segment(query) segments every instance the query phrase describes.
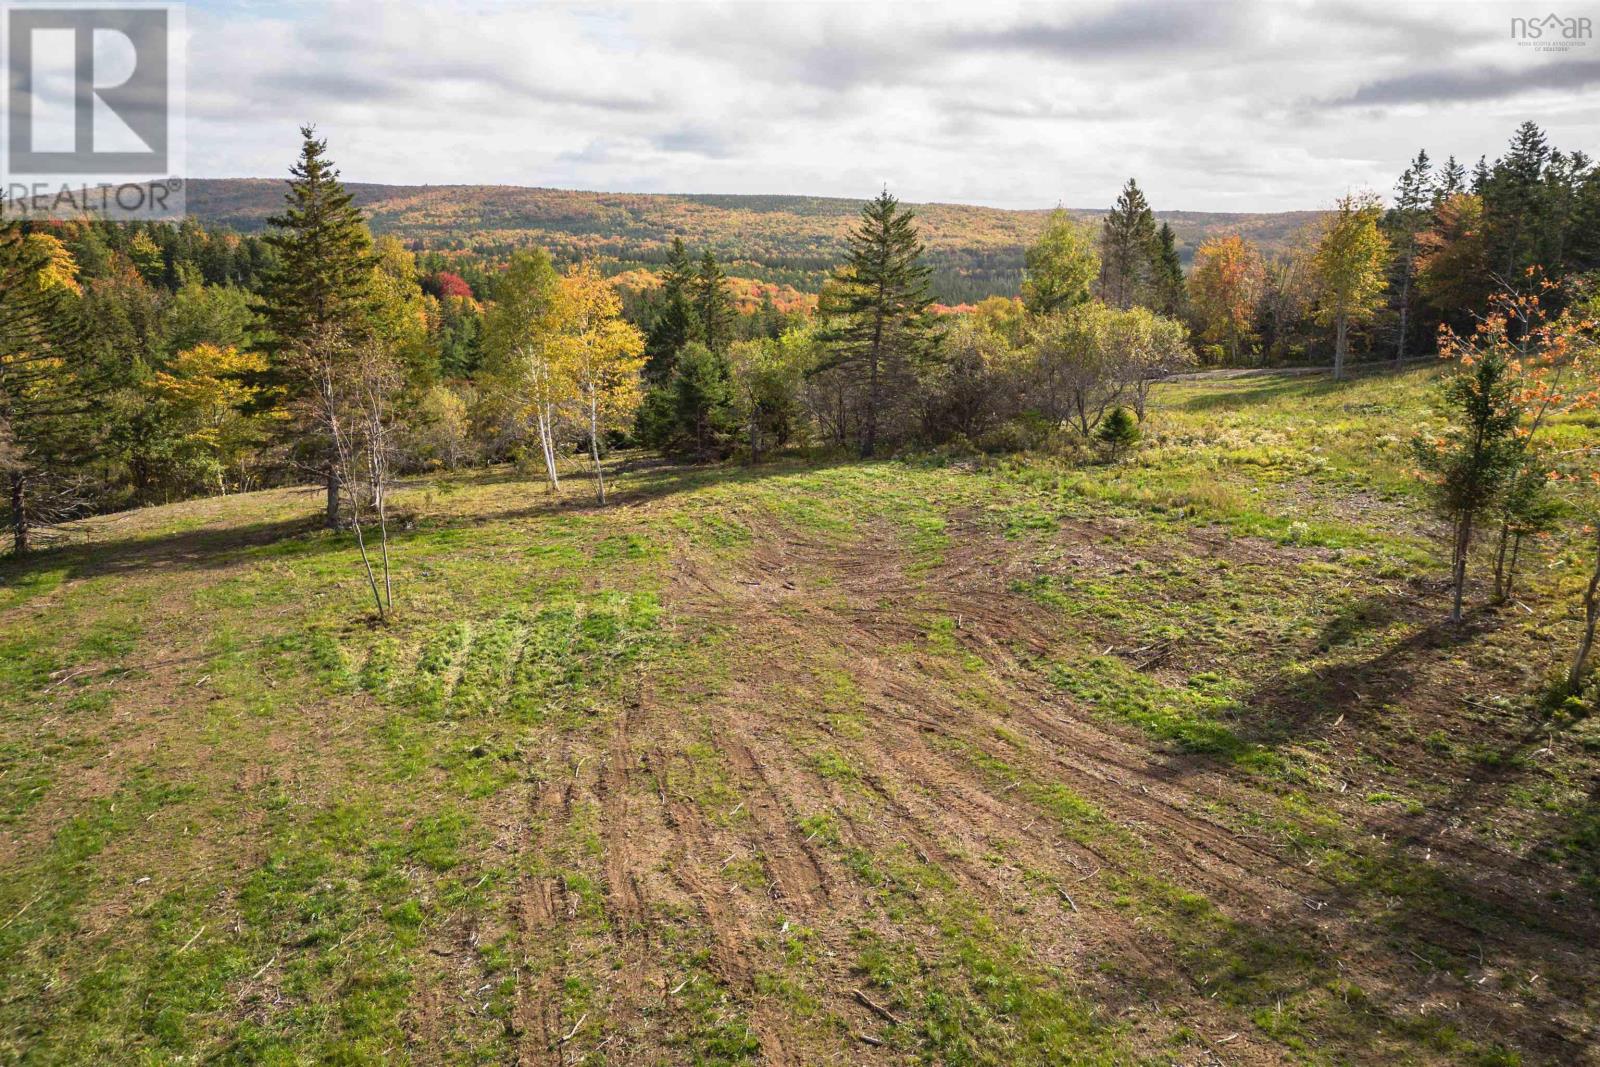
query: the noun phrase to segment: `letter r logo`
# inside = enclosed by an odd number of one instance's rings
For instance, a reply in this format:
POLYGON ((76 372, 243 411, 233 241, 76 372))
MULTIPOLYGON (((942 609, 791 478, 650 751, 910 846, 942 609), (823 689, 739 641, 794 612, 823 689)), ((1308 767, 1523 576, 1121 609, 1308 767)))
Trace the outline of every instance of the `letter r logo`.
POLYGON ((159 7, 14 7, 6 9, 8 84, 7 162, 10 174, 93 175, 164 175, 168 173, 170 121, 169 11, 159 7))

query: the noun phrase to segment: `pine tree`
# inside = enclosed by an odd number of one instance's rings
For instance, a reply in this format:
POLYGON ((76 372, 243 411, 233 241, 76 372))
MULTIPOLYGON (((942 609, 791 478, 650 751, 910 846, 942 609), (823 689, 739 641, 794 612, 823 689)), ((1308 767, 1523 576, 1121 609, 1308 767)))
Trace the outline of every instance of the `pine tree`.
POLYGON ((1151 291, 1153 310, 1168 317, 1181 317, 1184 311, 1185 283, 1180 254, 1176 246, 1175 234, 1170 225, 1163 222, 1158 229, 1155 251, 1152 257, 1152 269, 1153 273, 1151 291))
MULTIPOLYGON (((264 276, 259 310, 269 331, 268 350, 274 357, 275 374, 294 396, 304 398, 315 386, 303 369, 308 360, 328 360, 336 349, 353 351, 360 339, 370 300, 374 260, 370 235, 361 213, 339 180, 339 173, 326 155, 326 141, 316 139, 314 126, 304 126, 300 159, 292 167, 284 212, 267 219, 274 231, 265 240, 278 254, 277 264, 264 276)), ((339 484, 328 441, 317 441, 317 464, 323 468, 327 489, 327 522, 332 527, 339 526, 339 484)))
POLYGON ((671 420, 667 429, 667 443, 702 459, 723 453, 738 427, 728 367, 724 359, 701 343, 693 342, 680 353, 679 362, 666 394, 671 420))
POLYGON ((708 249, 703 254, 699 270, 694 280, 695 323, 698 337, 714 354, 723 355, 735 337, 736 313, 728 288, 726 275, 713 253, 708 249))
POLYGON ((1119 405, 1108 414, 1101 424, 1096 435, 1107 447, 1114 462, 1123 453, 1138 443, 1141 433, 1136 417, 1127 407, 1119 405))
MULTIPOLYGON (((1506 155, 1490 167, 1479 194, 1483 197, 1490 245, 1491 262, 1507 281, 1538 263, 1541 241, 1548 229, 1548 199, 1545 186, 1546 172, 1552 161, 1552 152, 1545 134, 1534 122, 1522 123, 1513 136, 1506 155)), ((1554 269, 1558 264, 1546 263, 1541 265, 1554 269)))
POLYGON ((1431 475, 1436 503, 1452 527, 1452 603, 1450 619, 1454 624, 1462 621, 1464 586, 1476 521, 1492 506, 1520 461, 1524 450, 1516 432, 1523 418, 1517 402, 1518 383, 1510 361, 1501 349, 1491 346, 1480 349, 1471 365, 1464 363, 1443 384, 1443 395, 1452 416, 1452 427, 1443 438, 1420 436, 1413 440, 1413 450, 1420 467, 1431 475))
POLYGON ((1485 156, 1481 156, 1474 166, 1472 173, 1471 192, 1475 195, 1482 196, 1484 191, 1490 180, 1491 172, 1485 156))
POLYGON ((1465 168, 1459 163, 1454 155, 1450 155, 1441 169, 1433 189, 1433 203, 1434 207, 1453 196, 1465 193, 1467 189, 1467 177, 1465 168))
POLYGON ((824 311, 838 323, 827 335, 836 355, 828 366, 849 367, 864 378, 862 424, 860 450, 863 457, 873 456, 886 421, 886 386, 892 381, 904 381, 914 360, 928 351, 931 343, 928 280, 931 270, 922 260, 924 251, 911 210, 900 208, 897 199, 885 190, 863 207, 858 226, 849 234, 847 260, 835 273, 827 290, 824 311))
POLYGON ((1395 292, 1398 317, 1397 339, 1395 355, 1396 366, 1403 362, 1407 350, 1413 283, 1418 248, 1417 235, 1431 220, 1430 206, 1434 202, 1435 194, 1430 161, 1425 150, 1420 151, 1398 180, 1393 205, 1386 221, 1396 255, 1394 263, 1396 278, 1395 292))
POLYGON ((674 238, 662 276, 662 290, 645 343, 645 376, 650 382, 661 383, 670 378, 679 352, 695 335, 696 329, 692 290, 695 274, 681 238, 674 238))
POLYGON ((1152 257, 1157 248, 1158 236, 1152 210, 1135 180, 1130 177, 1102 228, 1100 289, 1102 298, 1111 306, 1123 309, 1145 300, 1152 275, 1152 257))
POLYGON ((62 484, 85 447, 86 437, 77 421, 93 400, 71 305, 72 272, 50 254, 53 238, 28 237, 15 222, 0 228, 0 471, 5 475, 8 492, 6 501, 15 555, 28 552, 34 529, 68 516, 73 494, 62 484))

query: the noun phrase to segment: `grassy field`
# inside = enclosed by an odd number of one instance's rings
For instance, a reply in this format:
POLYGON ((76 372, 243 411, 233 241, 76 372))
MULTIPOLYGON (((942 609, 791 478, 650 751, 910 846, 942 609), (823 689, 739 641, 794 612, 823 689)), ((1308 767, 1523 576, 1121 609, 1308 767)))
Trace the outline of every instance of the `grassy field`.
MULTIPOLYGON (((599 510, 576 475, 559 500, 510 470, 415 480, 398 495, 397 618, 375 626, 351 538, 316 530, 317 496, 284 490, 105 517, 73 530, 73 540, 0 570, 0 1063, 994 1064, 1263 1063, 1575 1064, 1600 1062, 1600 721, 1549 708, 1541 696, 1573 645, 1583 545, 1558 538, 1536 553, 1518 599, 1447 627, 1440 534, 1407 470, 1406 438, 1427 420, 1432 368, 1352 382, 1266 377, 1162 385, 1139 455, 1119 465, 1064 468, 1047 459, 777 463, 709 470, 621 456, 613 505, 599 510)), ((1591 426, 1569 421, 1553 431, 1566 444, 1590 441, 1591 426)))

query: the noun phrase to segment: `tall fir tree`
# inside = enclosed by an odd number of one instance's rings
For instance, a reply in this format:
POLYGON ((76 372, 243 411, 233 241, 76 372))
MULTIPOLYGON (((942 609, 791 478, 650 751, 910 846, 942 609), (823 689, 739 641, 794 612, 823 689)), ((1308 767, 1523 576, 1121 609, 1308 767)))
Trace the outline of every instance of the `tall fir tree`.
POLYGON ((1433 187, 1433 204, 1435 208, 1443 201, 1467 191, 1467 172, 1452 153, 1441 168, 1433 187))
POLYGON ((696 329, 693 294, 695 272, 681 238, 674 237, 662 275, 662 290, 656 305, 645 345, 645 378, 654 383, 665 382, 672 374, 679 352, 695 337, 696 329))
POLYGON ((694 281, 695 324, 698 338, 712 352, 720 356, 725 354, 734 337, 737 315, 728 286, 726 274, 713 253, 708 249, 703 253, 698 273, 694 281))
POLYGON ((1490 179, 1490 170, 1486 156, 1480 155, 1479 159, 1473 167, 1470 185, 1470 190, 1474 195, 1481 196, 1490 179))
POLYGON ((1507 282, 1529 267, 1539 265, 1554 270, 1559 264, 1542 262, 1543 240, 1548 231, 1548 199, 1545 174, 1552 161, 1552 152, 1545 134, 1535 123, 1528 121, 1521 124, 1512 137, 1507 153, 1490 167, 1480 193, 1484 202, 1491 263, 1507 282))
POLYGON ((1412 323, 1413 284, 1415 276, 1419 234, 1431 221, 1435 190, 1432 166, 1425 149, 1420 151, 1398 180, 1392 206, 1385 219, 1385 225, 1394 254, 1391 289, 1397 315, 1395 361, 1398 366, 1406 356, 1412 323))
POLYGON ((1168 223, 1162 222, 1157 232, 1155 249, 1152 260, 1151 301, 1153 310, 1168 317, 1179 318, 1184 313, 1186 289, 1181 257, 1176 245, 1175 233, 1168 223))
POLYGON ((1135 180, 1130 178, 1104 222, 1102 232, 1100 289, 1102 298, 1113 307, 1124 309, 1145 301, 1152 274, 1152 257, 1157 247, 1158 235, 1152 210, 1135 180))
POLYGON ((862 400, 860 455, 873 456, 883 431, 890 383, 898 384, 908 379, 912 363, 929 351, 934 342, 931 333, 929 280, 930 268, 923 262, 924 246, 918 234, 914 214, 885 189, 862 209, 859 224, 849 235, 846 263, 834 273, 823 311, 836 321, 827 335, 835 354, 829 365, 852 368, 860 381, 862 400))
MULTIPOLYGON (((259 311, 269 331, 267 346, 273 358, 274 375, 293 397, 304 397, 313 385, 294 369, 315 350, 338 346, 353 350, 365 326, 372 298, 373 255, 371 237, 363 217, 339 179, 339 172, 328 158, 326 141, 316 138, 314 126, 301 127, 301 155, 291 170, 285 210, 267 220, 272 229, 265 241, 278 253, 278 261, 263 279, 259 311)), ((340 524, 339 481, 327 443, 313 429, 309 436, 317 453, 311 460, 322 468, 327 491, 327 523, 334 528, 340 524)))

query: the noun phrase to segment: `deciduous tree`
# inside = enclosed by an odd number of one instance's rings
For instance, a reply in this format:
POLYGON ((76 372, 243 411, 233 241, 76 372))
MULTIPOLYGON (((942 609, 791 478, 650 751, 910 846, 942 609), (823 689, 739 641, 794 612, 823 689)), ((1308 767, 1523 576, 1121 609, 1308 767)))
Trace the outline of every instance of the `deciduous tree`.
POLYGON ((634 416, 641 398, 640 376, 643 366, 644 338, 637 329, 621 317, 620 302, 612 286, 589 265, 570 271, 562 280, 563 323, 561 363, 585 415, 599 503, 604 505, 606 491, 600 451, 603 432, 626 426, 634 416))
POLYGON ((1188 283, 1190 304, 1205 340, 1226 346, 1230 362, 1239 363, 1245 348, 1254 340, 1253 325, 1263 290, 1265 274, 1260 254, 1239 235, 1229 235, 1207 241, 1198 248, 1188 283))
POLYGON ((1389 244, 1377 225, 1382 211, 1375 196, 1368 194, 1351 194, 1339 199, 1333 212, 1326 216, 1313 260, 1318 292, 1318 320, 1335 331, 1334 378, 1342 379, 1348 351, 1350 326, 1372 319, 1381 306, 1381 296, 1385 289, 1389 244))
POLYGON ((484 332, 485 369, 498 388, 506 392, 525 423, 530 417, 537 434, 551 493, 560 489, 556 459, 556 431, 559 409, 573 394, 562 360, 562 333, 566 326, 566 310, 561 292, 561 280, 542 248, 516 252, 495 286, 494 301, 486 313, 484 332))
POLYGON ((7 502, 14 554, 27 553, 35 529, 66 517, 76 501, 69 482, 75 456, 82 447, 84 428, 77 423, 92 398, 92 385, 79 348, 73 303, 77 289, 72 262, 55 241, 31 238, 15 223, 0 227, 0 468, 8 484, 7 502))

